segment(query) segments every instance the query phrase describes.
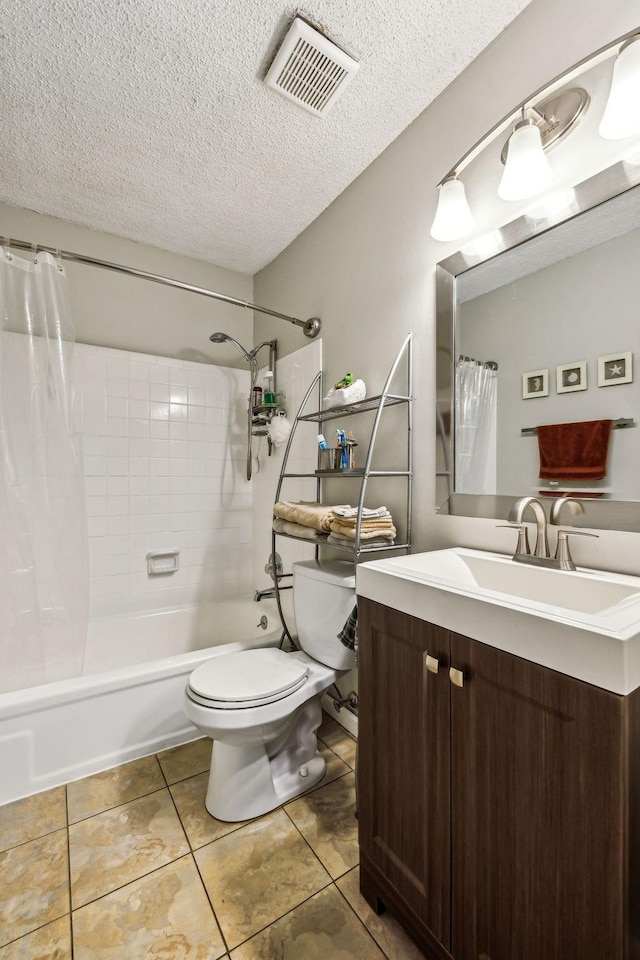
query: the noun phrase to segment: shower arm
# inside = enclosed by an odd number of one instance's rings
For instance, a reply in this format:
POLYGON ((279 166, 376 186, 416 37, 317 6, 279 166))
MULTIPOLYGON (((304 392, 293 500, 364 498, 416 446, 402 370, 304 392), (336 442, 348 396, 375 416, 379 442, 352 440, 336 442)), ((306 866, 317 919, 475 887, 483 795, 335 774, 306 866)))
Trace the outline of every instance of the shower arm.
POLYGON ((3 244, 8 247, 29 252, 34 255, 40 252, 46 252, 59 259, 90 265, 136 277, 212 298, 227 303, 284 320, 302 328, 305 336, 311 339, 315 338, 321 330, 321 320, 315 316, 305 321, 237 298, 170 278, 134 268, 53 247, 7 238, 3 244))

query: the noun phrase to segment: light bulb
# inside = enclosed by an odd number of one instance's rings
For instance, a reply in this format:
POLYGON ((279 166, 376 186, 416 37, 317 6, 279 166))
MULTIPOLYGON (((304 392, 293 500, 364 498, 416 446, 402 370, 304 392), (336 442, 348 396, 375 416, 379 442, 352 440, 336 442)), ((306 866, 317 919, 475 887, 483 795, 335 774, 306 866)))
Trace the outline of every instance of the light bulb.
POLYGON ((524 120, 517 124, 509 140, 505 167, 497 194, 504 200, 513 201, 525 199, 542 191, 554 179, 542 146, 540 131, 532 120, 524 120))
POLYGON ((439 198, 435 217, 431 229, 431 236, 435 239, 441 241, 448 241, 457 240, 467 235, 473 228, 475 222, 467 202, 463 183, 454 176, 445 180, 439 188, 439 198))
POLYGON ((605 139, 612 140, 623 139, 640 133, 640 38, 636 37, 621 47, 614 64, 610 91, 607 103, 599 128, 599 135, 605 139))

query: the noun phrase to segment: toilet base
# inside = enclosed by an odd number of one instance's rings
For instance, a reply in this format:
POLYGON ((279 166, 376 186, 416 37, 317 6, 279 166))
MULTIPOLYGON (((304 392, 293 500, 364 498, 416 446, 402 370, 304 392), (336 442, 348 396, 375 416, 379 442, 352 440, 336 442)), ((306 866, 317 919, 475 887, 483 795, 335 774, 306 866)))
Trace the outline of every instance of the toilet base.
POLYGON ((211 815, 222 821, 235 822, 247 820, 263 815, 315 786, 324 776, 326 763, 318 750, 315 732, 321 721, 320 697, 313 697, 292 720, 292 724, 274 741, 246 747, 233 745, 217 740, 213 741, 211 767, 205 803, 206 808, 211 815))

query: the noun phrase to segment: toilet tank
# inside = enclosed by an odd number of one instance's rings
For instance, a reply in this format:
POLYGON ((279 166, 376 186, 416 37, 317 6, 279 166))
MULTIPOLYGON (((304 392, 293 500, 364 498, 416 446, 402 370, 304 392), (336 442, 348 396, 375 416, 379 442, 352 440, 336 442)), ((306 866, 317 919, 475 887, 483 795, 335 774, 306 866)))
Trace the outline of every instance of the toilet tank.
POLYGON ((292 564, 293 578, 293 603, 299 644, 304 651, 315 660, 335 669, 348 670, 354 665, 354 654, 339 641, 337 635, 343 628, 356 603, 354 563, 339 561, 320 566, 314 561, 301 561, 292 564))

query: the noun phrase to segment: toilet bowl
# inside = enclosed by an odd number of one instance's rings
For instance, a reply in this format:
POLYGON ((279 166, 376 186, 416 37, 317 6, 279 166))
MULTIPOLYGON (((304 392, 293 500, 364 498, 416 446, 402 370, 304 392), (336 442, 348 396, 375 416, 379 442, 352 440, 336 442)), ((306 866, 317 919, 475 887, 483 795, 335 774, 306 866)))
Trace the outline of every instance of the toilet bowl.
POLYGON ((259 816, 313 787, 324 776, 325 762, 317 747, 316 731, 321 722, 321 698, 331 685, 353 665, 353 654, 336 638, 355 604, 355 580, 352 563, 338 562, 321 567, 312 561, 293 564, 293 599, 300 650, 288 653, 276 648, 250 650, 219 656, 199 666, 190 676, 185 693, 184 712, 197 728, 213 740, 211 768, 205 804, 208 811, 219 820, 235 822, 259 816))

